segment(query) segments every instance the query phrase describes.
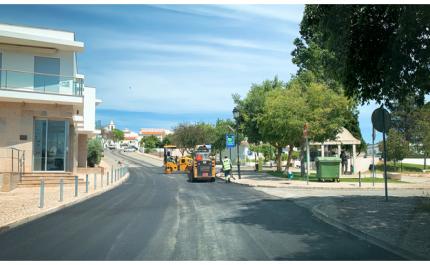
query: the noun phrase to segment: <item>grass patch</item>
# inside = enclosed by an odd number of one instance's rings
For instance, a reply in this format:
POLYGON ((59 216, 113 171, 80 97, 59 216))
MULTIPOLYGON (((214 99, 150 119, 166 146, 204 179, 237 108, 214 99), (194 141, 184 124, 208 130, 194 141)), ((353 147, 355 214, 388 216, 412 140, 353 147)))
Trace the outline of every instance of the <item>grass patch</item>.
MULTIPOLYGON (((293 172, 293 178, 288 180, 297 181, 307 181, 306 177, 302 178, 300 172, 293 172)), ((267 173, 273 176, 282 178, 287 179, 287 175, 285 175, 281 172, 266 171, 266 174, 267 173)), ((341 178, 340 182, 359 182, 359 178, 341 178)), ((310 173, 309 177, 309 181, 314 182, 318 182, 318 178, 316 177, 316 173, 310 173)), ((363 183, 371 183, 373 182, 373 178, 362 178, 361 181, 363 183)), ((408 183, 408 182, 396 180, 388 179, 387 182, 390 183, 408 183)), ((381 178, 375 178, 375 183, 385 183, 385 180, 381 178)), ((327 179, 326 177, 325 181, 332 181, 332 179, 327 179)))
POLYGON ((426 212, 430 212, 430 195, 428 191, 425 195, 424 191, 422 195, 419 199, 418 206, 416 208, 417 210, 426 212))
MULTIPOLYGON (((403 163, 403 172, 422 172, 423 168, 423 165, 421 165, 407 164, 403 163)), ((387 172, 394 172, 394 162, 387 162, 387 172)), ((382 163, 376 165, 376 172, 380 173, 383 172, 384 172, 384 164, 382 163)), ((397 172, 401 172, 401 164, 400 162, 396 162, 396 166, 397 172)))

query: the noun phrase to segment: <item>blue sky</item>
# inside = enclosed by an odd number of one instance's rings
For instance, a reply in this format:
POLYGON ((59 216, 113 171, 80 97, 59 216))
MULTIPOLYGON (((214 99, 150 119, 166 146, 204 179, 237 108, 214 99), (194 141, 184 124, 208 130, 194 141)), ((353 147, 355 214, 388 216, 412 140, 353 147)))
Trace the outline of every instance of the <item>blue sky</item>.
MULTIPOLYGON (((0 22, 22 25, 73 31, 77 41, 84 42, 84 53, 78 53, 78 72, 85 75, 85 85, 97 87, 97 97, 103 101, 96 109, 96 119, 100 119, 105 126, 112 118, 119 129, 128 128, 136 132, 141 128, 170 128, 181 121, 203 121, 213 123, 218 119, 232 118, 232 110, 235 106, 230 94, 237 93, 245 97, 252 83, 261 83, 267 78, 273 79, 276 74, 281 80, 288 81, 298 68, 290 61, 294 38, 299 37, 299 26, 305 5, 0 5, 0 22)), ((360 107, 360 128, 367 143, 371 142, 372 125, 370 119, 372 111, 379 106, 372 105, 360 107)), ((377 141, 382 139, 382 135, 378 133, 377 141)))

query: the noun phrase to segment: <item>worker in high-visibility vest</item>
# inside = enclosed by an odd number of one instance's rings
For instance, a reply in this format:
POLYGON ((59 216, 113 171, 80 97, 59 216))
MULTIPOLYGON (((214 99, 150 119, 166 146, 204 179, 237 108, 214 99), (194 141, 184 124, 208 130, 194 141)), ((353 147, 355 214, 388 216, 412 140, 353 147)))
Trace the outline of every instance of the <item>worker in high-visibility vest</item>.
POLYGON ((226 183, 229 183, 230 181, 230 172, 232 168, 232 163, 230 159, 226 156, 225 155, 225 159, 223 161, 223 170, 225 174, 226 183))

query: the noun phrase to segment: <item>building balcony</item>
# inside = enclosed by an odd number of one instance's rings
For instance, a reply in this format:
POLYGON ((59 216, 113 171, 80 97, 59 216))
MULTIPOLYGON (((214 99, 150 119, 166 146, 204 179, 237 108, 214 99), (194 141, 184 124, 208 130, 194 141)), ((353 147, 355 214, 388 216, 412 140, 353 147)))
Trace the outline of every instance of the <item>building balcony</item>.
POLYGON ((83 79, 79 78, 55 75, 28 72, 12 70, 0 69, 0 89, 33 92, 42 93, 63 95, 82 96, 83 86, 83 79))

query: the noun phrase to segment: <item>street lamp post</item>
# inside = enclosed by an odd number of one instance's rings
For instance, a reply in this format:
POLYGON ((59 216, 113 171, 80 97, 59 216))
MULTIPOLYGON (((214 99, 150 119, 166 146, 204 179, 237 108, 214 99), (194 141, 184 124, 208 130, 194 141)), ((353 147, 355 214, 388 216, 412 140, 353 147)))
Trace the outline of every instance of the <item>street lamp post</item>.
POLYGON ((236 120, 237 129, 236 132, 236 137, 237 151, 237 155, 238 161, 237 159, 238 173, 239 179, 241 179, 240 171, 239 150, 239 146, 238 142, 241 143, 238 140, 238 126, 239 114, 239 110, 235 107, 233 110, 233 115, 236 120))

